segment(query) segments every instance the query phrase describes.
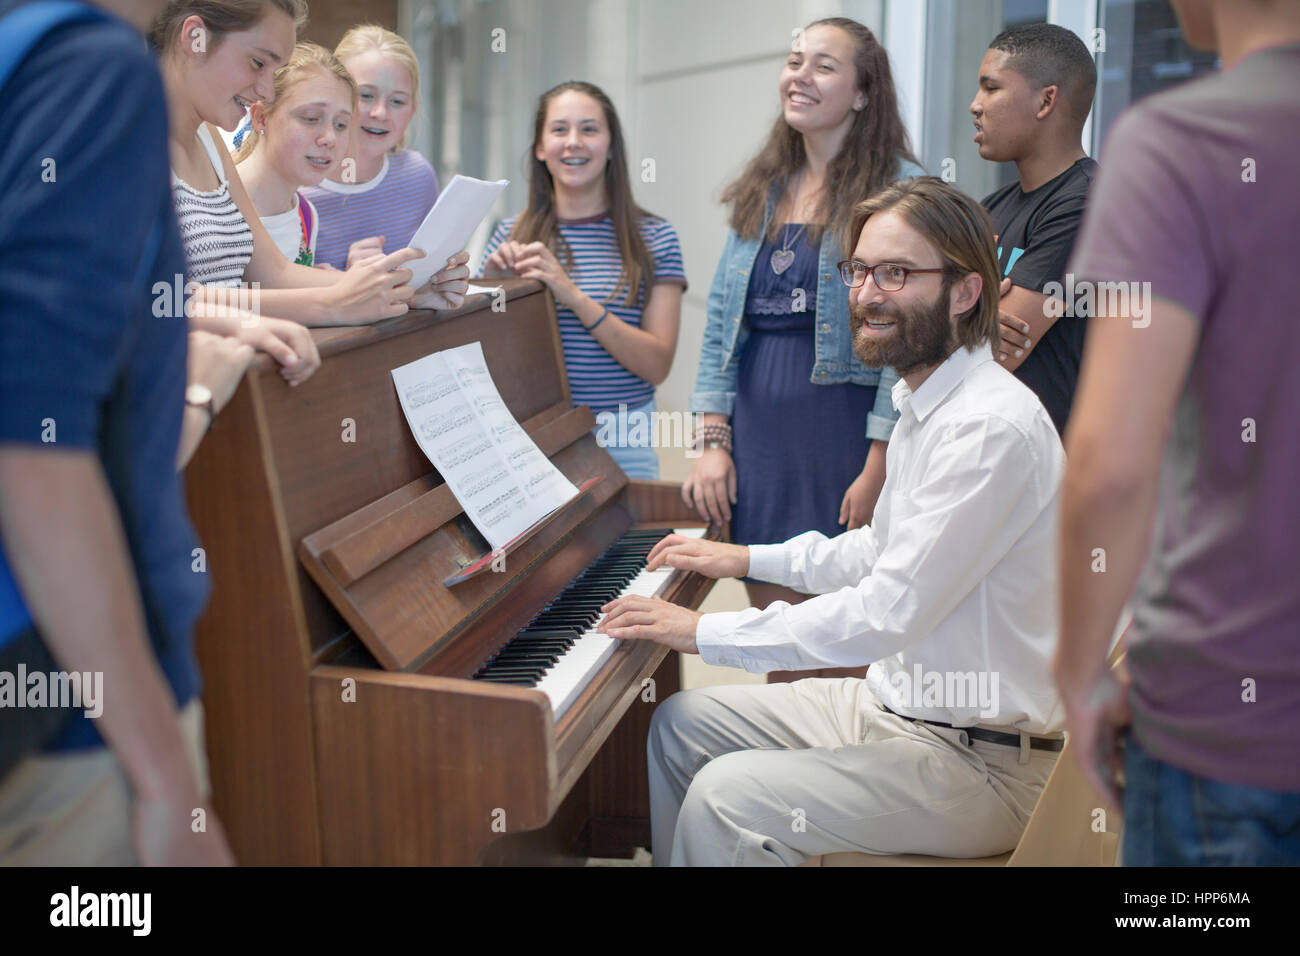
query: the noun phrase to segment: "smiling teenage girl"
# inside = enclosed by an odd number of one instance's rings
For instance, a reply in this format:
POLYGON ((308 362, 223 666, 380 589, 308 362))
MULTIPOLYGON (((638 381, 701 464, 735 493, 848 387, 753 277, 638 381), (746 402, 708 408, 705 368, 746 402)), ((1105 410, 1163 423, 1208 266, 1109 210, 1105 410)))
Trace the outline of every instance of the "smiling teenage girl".
POLYGON ((297 24, 306 12, 302 0, 169 0, 153 27, 151 39, 160 56, 168 99, 174 195, 190 268, 190 278, 203 284, 202 297, 209 302, 247 301, 247 296, 236 296, 228 290, 246 283, 259 285, 260 311, 310 325, 355 324, 402 314, 410 304, 440 307, 448 292, 457 299, 463 294, 467 269, 448 268, 433 278, 446 288, 425 286, 413 300, 404 263, 422 254, 404 249, 385 257, 375 257, 347 273, 337 274, 292 264, 279 251, 261 223, 230 158, 207 123, 233 131, 252 102, 274 100, 273 72, 291 58, 297 24))
POLYGON ((375 25, 350 28, 336 47, 335 54, 357 82, 358 110, 353 122, 351 143, 346 162, 332 169, 327 179, 304 192, 320 211, 322 219, 318 238, 317 261, 341 270, 379 252, 394 252, 408 243, 434 203, 440 190, 434 169, 418 151, 406 148, 407 130, 416 113, 419 70, 414 52, 402 37, 375 25))
MULTIPOLYGON (((722 195, 730 210, 730 232, 712 285, 692 411, 704 414, 704 449, 682 491, 685 500, 715 520, 731 519, 731 540, 744 544, 782 541, 810 528, 831 537, 869 522, 884 476, 884 450, 897 416, 890 398, 895 372, 867 367, 852 354, 847 295, 834 266, 844 255, 844 233, 853 206, 892 180, 921 174, 898 111, 887 55, 867 28, 849 19, 833 18, 812 23, 797 39, 777 82, 782 112, 760 152, 722 195)), ((751 604, 762 609, 777 599, 796 604, 807 596, 768 583, 746 582, 751 604)))
POLYGON ((234 155, 239 173, 269 235, 286 258, 301 265, 313 266, 319 218, 316 208, 299 190, 302 186, 316 185, 338 164, 347 145, 356 103, 356 83, 331 51, 312 43, 298 42, 287 66, 275 72, 275 100, 254 104, 250 112, 250 126, 234 155))
POLYGON ((654 388, 668 376, 679 330, 681 297, 686 285, 678 237, 671 224, 642 210, 633 202, 621 126, 611 101, 599 88, 584 82, 566 82, 542 95, 535 119, 528 206, 518 217, 501 222, 487 244, 484 275, 514 274, 543 281, 554 295, 573 404, 587 404, 602 421, 602 433, 614 432, 622 443, 606 447, 629 478, 658 478, 658 458, 652 446, 654 388))

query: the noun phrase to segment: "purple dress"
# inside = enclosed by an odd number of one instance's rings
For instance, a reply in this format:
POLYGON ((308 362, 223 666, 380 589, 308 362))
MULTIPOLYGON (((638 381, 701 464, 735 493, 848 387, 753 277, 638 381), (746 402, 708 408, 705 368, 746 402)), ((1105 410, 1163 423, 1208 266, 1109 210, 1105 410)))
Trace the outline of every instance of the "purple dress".
POLYGON ((830 538, 846 530, 838 521, 842 496, 864 466, 870 442, 866 437, 866 420, 875 400, 875 387, 850 384, 813 385, 811 379, 814 357, 819 244, 807 242, 806 230, 794 242, 795 261, 779 276, 769 266, 776 244, 765 240, 758 253, 748 285, 744 320, 750 333, 740 356, 736 403, 732 419, 735 466, 737 470, 737 503, 732 510, 732 541, 743 544, 779 543, 808 530, 819 530, 830 538), (805 290, 805 310, 796 312, 795 289, 805 290))

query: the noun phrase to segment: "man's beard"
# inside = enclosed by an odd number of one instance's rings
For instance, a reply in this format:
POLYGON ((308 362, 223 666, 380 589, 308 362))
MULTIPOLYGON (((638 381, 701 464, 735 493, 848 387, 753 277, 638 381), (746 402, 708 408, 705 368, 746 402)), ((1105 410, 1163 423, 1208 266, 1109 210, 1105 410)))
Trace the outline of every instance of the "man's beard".
POLYGON ((890 303, 861 306, 851 304, 850 313, 853 352, 859 360, 870 367, 891 367, 901 375, 940 364, 954 351, 957 343, 951 322, 948 304, 950 287, 946 282, 934 301, 900 308, 890 303), (894 321, 893 329, 879 336, 860 336, 859 331, 868 319, 876 321, 894 321))

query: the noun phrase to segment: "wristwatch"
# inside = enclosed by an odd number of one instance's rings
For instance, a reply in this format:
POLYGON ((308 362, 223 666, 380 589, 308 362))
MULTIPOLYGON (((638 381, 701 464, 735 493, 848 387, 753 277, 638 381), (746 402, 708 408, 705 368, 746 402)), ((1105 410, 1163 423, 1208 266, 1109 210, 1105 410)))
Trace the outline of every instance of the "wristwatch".
POLYGON ((205 410, 208 414, 208 430, 212 427, 216 414, 213 395, 210 389, 204 385, 196 383, 187 386, 185 393, 185 400, 187 405, 205 410))

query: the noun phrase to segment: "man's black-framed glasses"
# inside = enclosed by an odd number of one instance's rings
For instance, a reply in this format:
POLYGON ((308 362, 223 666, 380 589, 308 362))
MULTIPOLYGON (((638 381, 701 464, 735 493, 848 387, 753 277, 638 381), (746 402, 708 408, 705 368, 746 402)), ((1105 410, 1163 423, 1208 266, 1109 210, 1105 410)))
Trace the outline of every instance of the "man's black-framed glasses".
POLYGON ((860 288, 865 282, 867 273, 871 272, 876 285, 881 291, 894 292, 903 288, 910 274, 944 273, 948 270, 944 268, 916 269, 906 267, 892 263, 880 263, 874 266, 868 266, 857 259, 849 259, 837 263, 841 279, 850 288, 860 288))

